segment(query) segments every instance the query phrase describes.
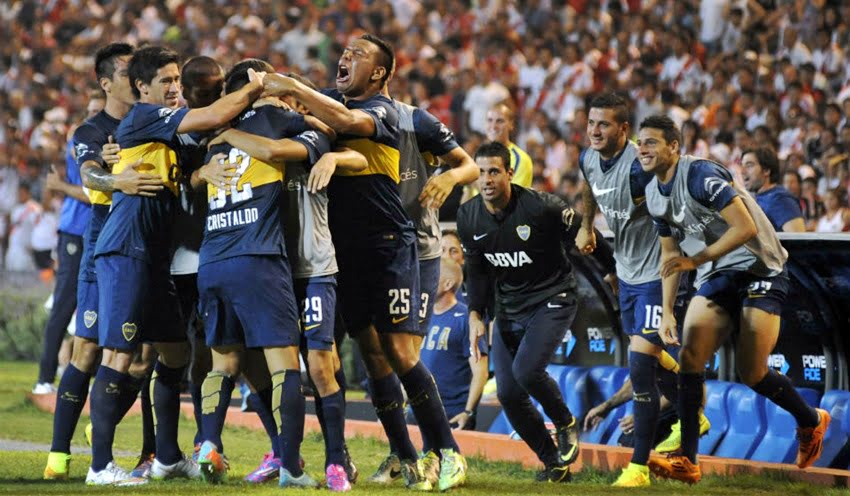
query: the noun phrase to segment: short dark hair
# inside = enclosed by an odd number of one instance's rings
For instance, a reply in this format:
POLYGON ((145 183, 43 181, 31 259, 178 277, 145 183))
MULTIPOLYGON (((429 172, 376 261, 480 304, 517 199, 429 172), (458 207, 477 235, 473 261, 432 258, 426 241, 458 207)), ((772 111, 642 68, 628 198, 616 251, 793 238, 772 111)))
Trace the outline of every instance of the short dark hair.
POLYGON ((494 157, 501 158, 503 166, 506 171, 510 168, 510 153, 507 147, 498 142, 488 142, 483 144, 476 150, 474 158, 477 159, 480 157, 494 157))
POLYGON ((781 178, 780 166, 776 151, 770 146, 765 145, 747 149, 742 152, 741 157, 747 154, 751 154, 755 155, 757 161, 762 168, 769 171, 770 182, 775 184, 779 182, 781 178))
POLYGON ((229 94, 237 91, 249 83, 248 70, 253 69, 259 72, 274 72, 274 67, 268 62, 260 59, 250 58, 239 62, 230 69, 225 76, 225 93, 229 94))
POLYGON ((441 233, 443 237, 449 236, 453 236, 454 237, 460 242, 460 237, 456 229, 443 229, 441 233))
POLYGON ((140 80, 145 84, 150 84, 159 69, 171 63, 179 64, 179 55, 174 51, 168 48, 159 46, 149 46, 140 49, 135 52, 128 65, 128 71, 130 83, 133 93, 136 98, 141 98, 140 92, 136 86, 136 81, 140 80))
POLYGON ((676 141, 681 144, 680 132, 674 121, 668 116, 661 114, 656 114, 645 118, 640 124, 639 129, 649 128, 661 130, 665 140, 669 143, 676 141))
POLYGON ((381 80, 381 84, 385 84, 394 71, 395 67, 395 58, 394 51, 391 45, 380 37, 370 34, 364 34, 359 38, 377 46, 381 55, 378 60, 379 65, 385 68, 386 72, 381 80))
POLYGON ((206 56, 194 56, 187 60, 183 65, 181 69, 181 81, 184 88, 193 88, 201 85, 204 79, 221 73, 221 66, 213 58, 206 56))
POLYGON ((94 63, 96 77, 98 81, 103 78, 112 79, 115 71, 115 59, 122 56, 133 55, 134 51, 134 47, 127 43, 113 43, 100 48, 95 55, 95 65, 94 63))
POLYGON ((615 112, 615 117, 618 123, 630 123, 629 107, 627 101, 623 98, 615 93, 606 93, 592 99, 589 106, 590 109, 596 108, 603 109, 613 109, 615 112))

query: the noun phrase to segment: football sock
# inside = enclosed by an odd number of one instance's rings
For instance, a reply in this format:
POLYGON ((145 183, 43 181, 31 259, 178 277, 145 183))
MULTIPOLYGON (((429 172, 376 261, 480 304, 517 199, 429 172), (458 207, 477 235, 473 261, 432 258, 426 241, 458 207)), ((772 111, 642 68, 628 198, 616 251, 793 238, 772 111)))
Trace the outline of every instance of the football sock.
POLYGON ((763 379, 751 387, 754 391, 768 399, 793 415, 796 420, 799 427, 814 427, 818 425, 819 419, 817 412, 813 407, 809 406, 799 393, 794 387, 790 380, 787 376, 780 374, 770 367, 768 372, 763 379))
POLYGON ((273 389, 272 398, 274 411, 280 427, 280 435, 279 439, 282 465, 291 474, 295 477, 300 477, 303 472, 300 466, 300 447, 304 429, 305 401, 301 387, 300 370, 286 370, 277 372, 272 375, 273 389))
POLYGON ((109 462, 113 460, 112 449, 118 415, 119 403, 118 399, 122 388, 129 376, 108 367, 101 365, 96 373, 91 395, 92 449, 92 461, 91 468, 97 472, 103 470, 109 462))
POLYGON ((180 385, 185 367, 173 368, 167 367, 157 360, 152 378, 153 388, 152 400, 154 416, 156 447, 156 457, 159 462, 169 466, 180 460, 181 454, 178 444, 178 427, 180 408, 179 401, 180 385))
POLYGON ((369 378, 369 387, 374 408, 388 438, 390 451, 397 454, 401 460, 414 460, 418 459, 416 450, 410 440, 404 416, 404 397, 398 377, 394 372, 380 379, 369 378))
POLYGON ((656 425, 659 409, 659 395, 655 378, 658 361, 654 356, 632 351, 629 355, 630 375, 633 387, 634 413, 634 448, 631 462, 640 465, 646 465, 654 442, 656 425))
POLYGON ((210 371, 202 385, 202 430, 205 440, 213 442, 219 448, 220 452, 224 452, 221 436, 228 408, 231 400, 234 382, 230 376, 222 372, 210 371))
POLYGON ((70 445, 72 437, 88 395, 88 387, 91 375, 81 371, 69 363, 62 376, 58 387, 53 426, 53 438, 50 452, 70 453, 70 445))
POLYGON ((429 437, 429 447, 436 450, 451 449, 459 452, 459 449, 453 437, 449 423, 432 374, 420 360, 416 365, 399 378, 408 394, 409 402, 422 432, 427 432, 429 437))

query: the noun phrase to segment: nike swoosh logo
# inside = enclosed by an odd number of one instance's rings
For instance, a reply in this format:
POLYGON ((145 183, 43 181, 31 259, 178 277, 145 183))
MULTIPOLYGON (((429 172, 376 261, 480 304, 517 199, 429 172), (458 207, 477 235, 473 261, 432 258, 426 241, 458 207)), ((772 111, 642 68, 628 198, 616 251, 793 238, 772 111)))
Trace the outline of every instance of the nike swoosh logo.
POLYGON ((477 241, 487 236, 490 233, 487 233, 479 235, 474 235, 473 237, 474 241, 477 241))
POLYGON ((395 324, 399 323, 407 319, 408 317, 409 316, 405 316, 397 318, 393 317, 391 320, 394 325, 395 324))
POLYGON ((322 324, 320 323, 316 324, 315 324, 307 326, 304 327, 304 331, 307 331, 318 327, 322 324))
POLYGON ((457 312, 453 314, 455 318, 456 317, 460 317, 464 316, 464 313, 462 312, 457 312))
POLYGON ((684 221, 685 215, 685 206, 683 205, 681 209, 678 213, 674 213, 672 217, 675 222, 680 223, 684 221))
POLYGON ((656 333, 659 331, 652 329, 648 329, 644 328, 643 330, 642 328, 642 334, 646 334, 644 335, 656 333))
POLYGON ((547 302, 547 307, 552 309, 561 308, 564 306, 560 305, 553 305, 550 301, 548 304, 547 302))
POLYGON ((401 471, 399 470, 394 470, 394 469, 390 471, 390 478, 393 479, 394 479, 400 476, 401 475, 401 471))
POLYGON ((591 186, 592 191, 594 196, 599 196, 604 195, 613 191, 617 189, 616 187, 603 189, 599 189, 595 183, 594 182, 591 186))

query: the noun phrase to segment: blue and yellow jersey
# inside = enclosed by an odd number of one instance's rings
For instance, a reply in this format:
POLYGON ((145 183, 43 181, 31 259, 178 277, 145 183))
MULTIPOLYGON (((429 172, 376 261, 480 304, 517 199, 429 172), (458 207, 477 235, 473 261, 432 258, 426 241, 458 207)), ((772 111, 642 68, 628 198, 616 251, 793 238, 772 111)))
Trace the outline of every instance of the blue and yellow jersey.
POLYGON ((437 164, 437 157, 447 154, 459 146, 454 135, 450 129, 429 112, 416 108, 413 113, 412 120, 418 147, 424 158, 429 164, 437 164))
POLYGON ((508 146, 511 158, 511 167, 513 171, 512 183, 528 188, 531 188, 533 180, 533 164, 529 155, 514 143, 510 142, 508 146))
POLYGON ((180 169, 178 158, 183 145, 177 131, 182 120, 189 111, 185 108, 175 109, 144 103, 136 103, 118 126, 114 138, 121 148, 121 161, 113 166, 113 173, 117 173, 139 160, 143 161, 139 171, 157 173, 163 180, 165 188, 154 197, 127 195, 118 191, 113 192, 112 206, 98 240, 95 255, 120 254, 151 262, 168 259, 171 242, 171 228, 176 202, 180 169))
MULTIPOLYGON (((368 165, 363 171, 335 175, 329 186, 329 219, 335 243, 340 250, 352 243, 369 243, 376 237, 399 236, 406 242, 415 242, 415 227, 403 208, 399 193, 399 137, 398 114, 391 100, 381 95, 376 95, 365 100, 348 100, 345 104, 348 109, 364 111, 374 120, 376 130, 374 135, 370 137, 347 135, 338 135, 337 144, 358 151, 366 157, 368 165)), ((325 94, 343 103, 343 97, 337 90, 326 90, 325 94)))
MULTIPOLYGON (((105 112, 101 111, 78 127, 75 132, 72 139, 78 171, 84 163, 91 161, 95 162, 102 167, 106 167, 101 156, 102 148, 108 141, 109 136, 115 133, 120 122, 105 112)), ((83 188, 92 203, 91 216, 83 236, 83 252, 79 274, 79 279, 86 281, 96 281, 94 262, 95 245, 110 208, 111 202, 111 193, 83 188)))
MULTIPOLYGON (((282 210, 282 164, 270 164, 252 157, 241 150, 224 143, 210 149, 208 159, 217 153, 225 153, 228 160, 237 164, 237 184, 222 190, 208 184, 207 191, 209 207, 200 254, 200 265, 232 257, 246 255, 274 255, 285 256, 282 210)), ((289 138, 300 142, 308 149, 311 163, 315 161, 331 148, 327 137, 308 128, 302 116, 296 112, 269 106, 264 106, 244 113, 237 121, 236 129, 275 140, 289 138)))

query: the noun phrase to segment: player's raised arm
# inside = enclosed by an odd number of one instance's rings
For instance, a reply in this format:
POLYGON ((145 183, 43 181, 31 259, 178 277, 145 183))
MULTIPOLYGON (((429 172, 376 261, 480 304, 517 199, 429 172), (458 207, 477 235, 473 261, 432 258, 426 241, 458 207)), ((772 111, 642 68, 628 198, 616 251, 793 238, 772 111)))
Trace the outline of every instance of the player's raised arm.
POLYGON ((260 96, 263 90, 263 80, 264 74, 248 69, 249 83, 240 89, 221 98, 210 106, 189 110, 178 126, 177 132, 184 133, 217 129, 225 126, 255 100, 260 96))
POLYGON ((305 145, 297 141, 290 139, 275 140, 236 129, 228 129, 219 135, 209 143, 209 148, 222 143, 226 143, 245 152, 252 157, 265 162, 280 164, 285 161, 292 160, 304 160, 308 158, 308 151, 305 145))
POLYGON ((284 96, 291 95, 309 109, 311 114, 341 134, 348 134, 360 136, 373 136, 376 132, 376 127, 373 117, 361 110, 347 108, 344 104, 308 87, 295 79, 278 74, 268 74, 264 80, 266 94, 276 96, 284 96))

